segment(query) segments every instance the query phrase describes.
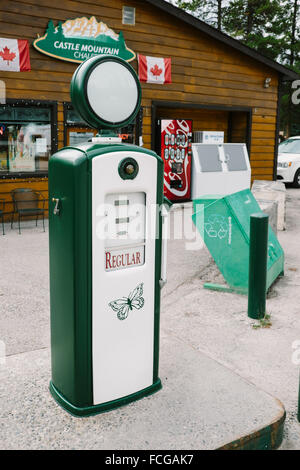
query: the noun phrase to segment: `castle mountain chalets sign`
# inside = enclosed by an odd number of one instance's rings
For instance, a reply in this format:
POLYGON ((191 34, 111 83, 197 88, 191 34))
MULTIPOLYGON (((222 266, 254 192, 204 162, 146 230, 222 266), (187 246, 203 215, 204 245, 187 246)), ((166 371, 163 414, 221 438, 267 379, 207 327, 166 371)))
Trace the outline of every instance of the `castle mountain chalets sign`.
POLYGON ((88 18, 84 17, 71 20, 70 19, 61 24, 61 22, 55 27, 51 19, 49 22, 45 35, 37 39, 33 42, 33 46, 40 52, 55 58, 72 62, 80 63, 93 56, 100 55, 107 55, 118 56, 129 62, 136 58, 136 54, 126 46, 122 31, 118 35, 102 22, 98 23, 95 17, 88 18))

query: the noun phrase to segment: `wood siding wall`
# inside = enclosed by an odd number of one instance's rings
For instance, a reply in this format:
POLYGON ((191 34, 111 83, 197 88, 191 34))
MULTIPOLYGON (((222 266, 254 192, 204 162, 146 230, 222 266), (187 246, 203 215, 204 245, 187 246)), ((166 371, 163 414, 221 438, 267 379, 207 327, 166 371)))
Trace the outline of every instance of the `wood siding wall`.
MULTIPOLYGON (((227 46, 206 36, 188 25, 142 1, 100 0, 96 2, 89 0, 74 1, 68 0, 0 0, 0 37, 29 39, 30 45, 38 35, 43 35, 50 19, 56 22, 83 16, 94 16, 105 23, 116 32, 123 31, 126 44, 137 53, 155 56, 172 58, 172 84, 164 85, 142 84, 142 105, 144 109, 143 130, 143 139, 145 147, 151 148, 151 100, 209 105, 253 107, 251 150, 252 178, 272 179, 273 170, 276 118, 278 73, 273 70, 227 46), (136 7, 136 26, 122 25, 122 5, 136 7), (271 85, 269 89, 262 88, 265 77, 271 77, 271 85)), ((6 82, 7 98, 54 100, 58 102, 58 146, 62 148, 64 139, 63 112, 63 101, 69 101, 69 86, 72 75, 77 65, 48 57, 40 53, 30 46, 32 72, 16 73, 0 72, 0 79, 6 82)), ((205 130, 212 128, 212 113, 207 112, 207 125, 193 109, 194 117, 205 130)), ((215 118, 220 118, 216 125, 216 129, 227 130, 226 125, 228 121, 226 113, 215 113, 215 118)), ((2 183, 2 191, 11 186, 12 182, 2 183)), ((39 189, 46 189, 47 182, 40 181, 39 189)), ((130 63, 137 70, 137 60, 130 63)))
POLYGON ((201 109, 198 110, 185 108, 170 108, 165 107, 161 108, 158 108, 156 113, 158 118, 165 119, 175 118, 184 119, 193 119, 193 131, 199 131, 203 130, 210 131, 224 131, 224 136, 225 142, 227 141, 228 123, 229 115, 228 111, 221 111, 201 109))

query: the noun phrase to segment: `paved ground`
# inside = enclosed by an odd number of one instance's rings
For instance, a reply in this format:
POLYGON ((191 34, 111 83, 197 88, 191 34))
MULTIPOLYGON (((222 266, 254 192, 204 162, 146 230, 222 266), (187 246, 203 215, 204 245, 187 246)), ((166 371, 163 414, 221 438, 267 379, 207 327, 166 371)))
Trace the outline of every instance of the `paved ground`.
POLYGON ((185 251, 186 261, 181 264, 182 281, 179 281, 177 272, 178 268, 175 252, 180 242, 183 249, 185 241, 171 241, 169 245, 169 295, 163 296, 163 305, 167 310, 172 307, 174 317, 181 320, 172 323, 172 334, 185 339, 200 351, 215 359, 259 387, 281 400, 287 412, 284 439, 281 449, 300 449, 300 425, 296 419, 299 381, 300 346, 300 232, 300 190, 287 187, 287 230, 278 232, 278 237, 285 253, 285 276, 275 283, 268 294, 267 311, 271 318, 272 325, 268 328, 253 329, 254 321, 247 318, 247 297, 235 294, 214 292, 201 288, 204 282, 225 283, 205 247, 201 252, 185 251), (188 327, 190 319, 193 319, 193 328, 188 327), (178 287, 174 288, 174 280, 178 287))
MULTIPOLYGON (((5 364, 0 364, 1 412, 0 417, 1 435, 0 448, 97 448, 110 449, 159 448, 172 449, 215 448, 248 432, 257 428, 256 424, 268 424, 268 420, 281 411, 280 407, 268 394, 280 399, 287 412, 284 440, 281 449, 300 449, 300 426, 296 420, 298 388, 297 346, 300 351, 300 321, 299 316, 300 286, 300 252, 299 248, 300 222, 298 215, 300 208, 300 191, 288 187, 287 216, 287 231, 277 234, 286 254, 285 277, 277 282, 270 293, 267 303, 272 325, 268 328, 253 328, 253 320, 247 319, 247 298, 240 295, 203 290, 203 282, 219 282, 221 277, 207 250, 185 250, 187 240, 170 239, 168 251, 168 283, 162 294, 160 375, 164 385, 163 390, 150 397, 115 411, 91 418, 79 419, 71 417, 58 407, 49 395, 48 384, 50 375, 49 348, 48 240, 48 230, 45 234, 30 221, 25 224, 21 235, 7 227, 7 235, 0 238, 1 263, 0 268, 0 340, 5 341, 7 358, 5 364), (208 395, 214 393, 215 407, 203 401, 203 396, 208 395), (206 410, 209 428, 203 418, 203 410, 206 410), (226 394, 232 390, 231 402, 226 394), (236 424, 230 421, 230 415, 236 419, 236 424)), ((181 216, 182 210, 172 212, 172 218, 181 216)), ((189 213, 185 210, 185 220, 189 220, 189 213)))

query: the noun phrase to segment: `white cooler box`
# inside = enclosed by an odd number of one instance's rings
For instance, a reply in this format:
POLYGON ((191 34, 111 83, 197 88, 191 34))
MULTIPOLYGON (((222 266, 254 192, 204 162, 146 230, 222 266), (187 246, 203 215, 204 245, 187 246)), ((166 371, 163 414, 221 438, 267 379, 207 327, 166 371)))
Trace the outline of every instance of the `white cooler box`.
POLYGON ((191 199, 198 199, 206 195, 226 195, 250 188, 251 178, 251 169, 246 144, 242 143, 210 144, 198 143, 192 143, 192 172, 191 199))

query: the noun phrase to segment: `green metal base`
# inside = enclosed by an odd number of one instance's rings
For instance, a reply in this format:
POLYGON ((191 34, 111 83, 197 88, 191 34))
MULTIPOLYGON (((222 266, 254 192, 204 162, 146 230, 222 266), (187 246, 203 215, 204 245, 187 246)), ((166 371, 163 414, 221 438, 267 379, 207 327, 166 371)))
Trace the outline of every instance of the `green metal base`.
POLYGON ((278 416, 271 424, 257 431, 251 433, 227 444, 215 450, 277 450, 282 443, 283 439, 284 426, 286 417, 286 413, 283 408, 282 412, 278 416))
POLYGON ((49 388, 51 394, 55 400, 61 407, 74 416, 79 417, 85 417, 113 410, 114 409, 123 406, 152 394, 161 389, 162 385, 159 378, 155 383, 148 387, 140 391, 130 395, 123 397, 119 399, 104 403, 100 404, 83 407, 78 407, 69 402, 56 388, 51 380, 50 382, 49 388))
MULTIPOLYGON (((248 295, 248 289, 246 286, 245 288, 241 287, 237 287, 215 283, 204 283, 203 286, 206 289, 223 292, 232 293, 236 293, 242 295, 248 295)), ((283 277, 284 277, 284 271, 281 269, 279 273, 275 273, 277 275, 270 279, 267 279, 267 289, 266 293, 267 295, 268 291, 273 284, 275 282, 279 279, 283 277)), ((267 275, 269 274, 268 272, 267 275)))
POLYGON ((224 285, 213 283, 204 283, 203 287, 210 290, 225 292, 232 293, 237 293, 243 295, 247 295, 247 293, 248 293, 246 289, 231 287, 224 285))

